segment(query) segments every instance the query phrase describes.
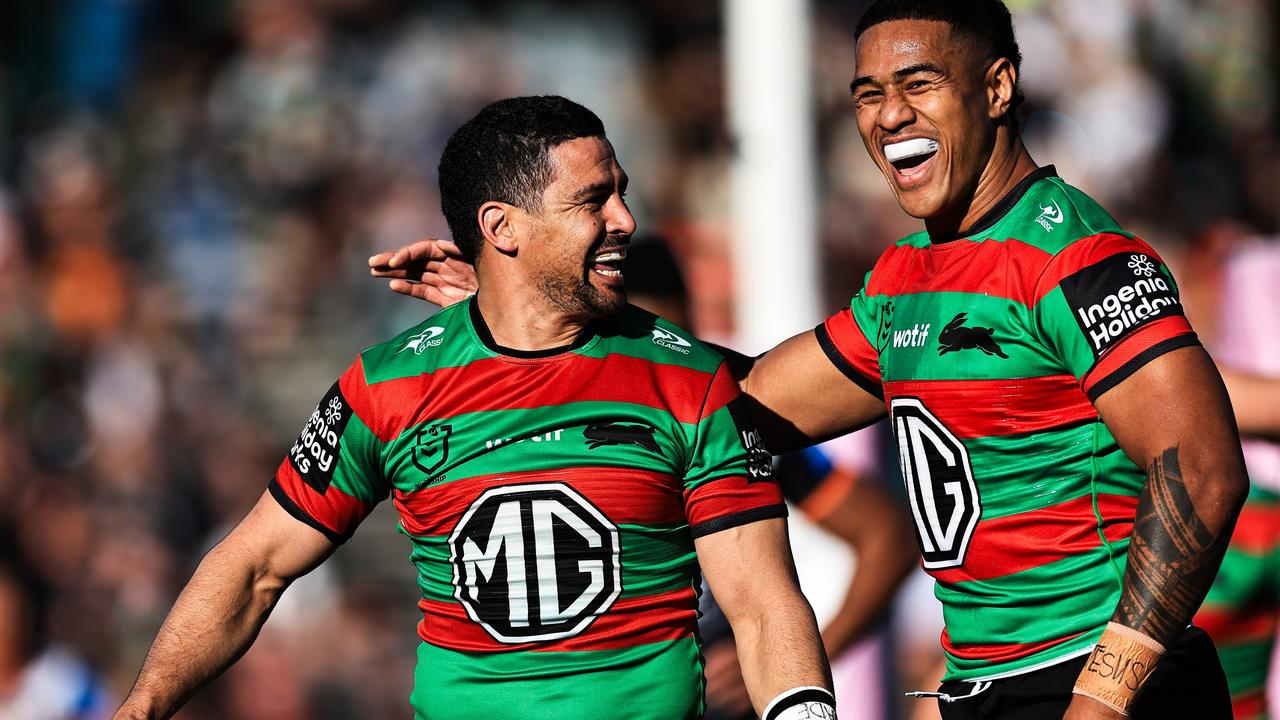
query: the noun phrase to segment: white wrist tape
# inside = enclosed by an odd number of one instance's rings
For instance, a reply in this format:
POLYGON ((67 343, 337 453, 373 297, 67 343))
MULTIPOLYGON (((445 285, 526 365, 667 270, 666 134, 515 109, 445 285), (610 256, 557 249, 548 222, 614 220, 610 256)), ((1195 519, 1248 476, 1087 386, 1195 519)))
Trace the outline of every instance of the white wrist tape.
POLYGON ((801 686, 782 692, 768 704, 762 716, 762 720, 836 720, 835 703, 834 695, 824 688, 813 686, 801 686))

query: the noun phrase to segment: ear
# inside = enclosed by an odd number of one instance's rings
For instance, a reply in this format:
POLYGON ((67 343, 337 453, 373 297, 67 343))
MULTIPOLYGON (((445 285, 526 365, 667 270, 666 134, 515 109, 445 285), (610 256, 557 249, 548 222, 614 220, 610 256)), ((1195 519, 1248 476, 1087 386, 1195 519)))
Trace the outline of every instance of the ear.
POLYGON ((514 225, 517 220, 515 216, 517 210, 514 206, 498 201, 487 201, 477 209, 477 218, 483 239, 489 245, 501 253, 507 255, 514 255, 518 247, 518 240, 514 225))
POLYGON ((986 88, 989 108, 988 113, 990 118, 994 120, 1006 119, 1012 109, 1017 79, 1017 72, 1010 61, 1006 58, 999 58, 989 68, 986 77, 986 88))

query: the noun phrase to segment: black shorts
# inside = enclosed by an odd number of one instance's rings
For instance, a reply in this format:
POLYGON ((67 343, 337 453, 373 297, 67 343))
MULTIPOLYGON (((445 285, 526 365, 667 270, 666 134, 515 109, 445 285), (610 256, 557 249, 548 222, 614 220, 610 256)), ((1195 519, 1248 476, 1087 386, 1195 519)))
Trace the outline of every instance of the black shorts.
MULTIPOLYGON (((1215 648, 1208 635, 1201 629, 1192 627, 1181 634, 1151 676, 1131 715, 1134 720, 1149 720, 1175 718, 1195 718, 1199 720, 1231 720, 1232 712, 1226 679, 1215 648)), ((1073 699, 1072 688, 1089 656, 1087 654, 1040 670, 992 681, 989 688, 967 698, 976 685, 971 682, 945 682, 938 691, 955 699, 951 701, 938 700, 943 720, 1060 720, 1073 699)))

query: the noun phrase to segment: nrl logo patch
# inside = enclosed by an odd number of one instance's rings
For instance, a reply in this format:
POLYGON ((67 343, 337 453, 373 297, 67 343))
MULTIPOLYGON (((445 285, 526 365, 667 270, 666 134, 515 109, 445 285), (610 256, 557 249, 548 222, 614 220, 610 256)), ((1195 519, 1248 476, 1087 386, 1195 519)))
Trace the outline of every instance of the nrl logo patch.
POLYGON ((413 465, 425 474, 426 478, 417 485, 416 489, 438 482, 445 480, 444 473, 436 474, 446 463, 449 453, 449 440, 452 430, 452 425, 436 423, 422 426, 416 432, 416 443, 413 449, 412 458, 413 465))
POLYGON ((425 329, 421 332, 411 337, 401 349, 395 353, 398 354, 407 350, 411 350, 417 355, 421 355, 426 348, 438 346, 442 343, 443 339, 439 337, 444 332, 444 328, 437 326, 432 326, 425 329))

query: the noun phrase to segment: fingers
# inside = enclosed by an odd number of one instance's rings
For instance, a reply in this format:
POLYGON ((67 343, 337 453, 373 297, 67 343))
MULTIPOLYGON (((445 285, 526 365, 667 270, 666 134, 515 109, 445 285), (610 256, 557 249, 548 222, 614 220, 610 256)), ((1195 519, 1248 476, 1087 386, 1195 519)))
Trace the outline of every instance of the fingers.
POLYGON ((461 259, 461 252, 453 241, 431 238, 427 238, 391 251, 386 251, 375 254, 368 258, 368 264, 372 270, 384 274, 376 276, 386 276, 391 271, 421 264, 432 261, 444 261, 451 258, 461 259))

